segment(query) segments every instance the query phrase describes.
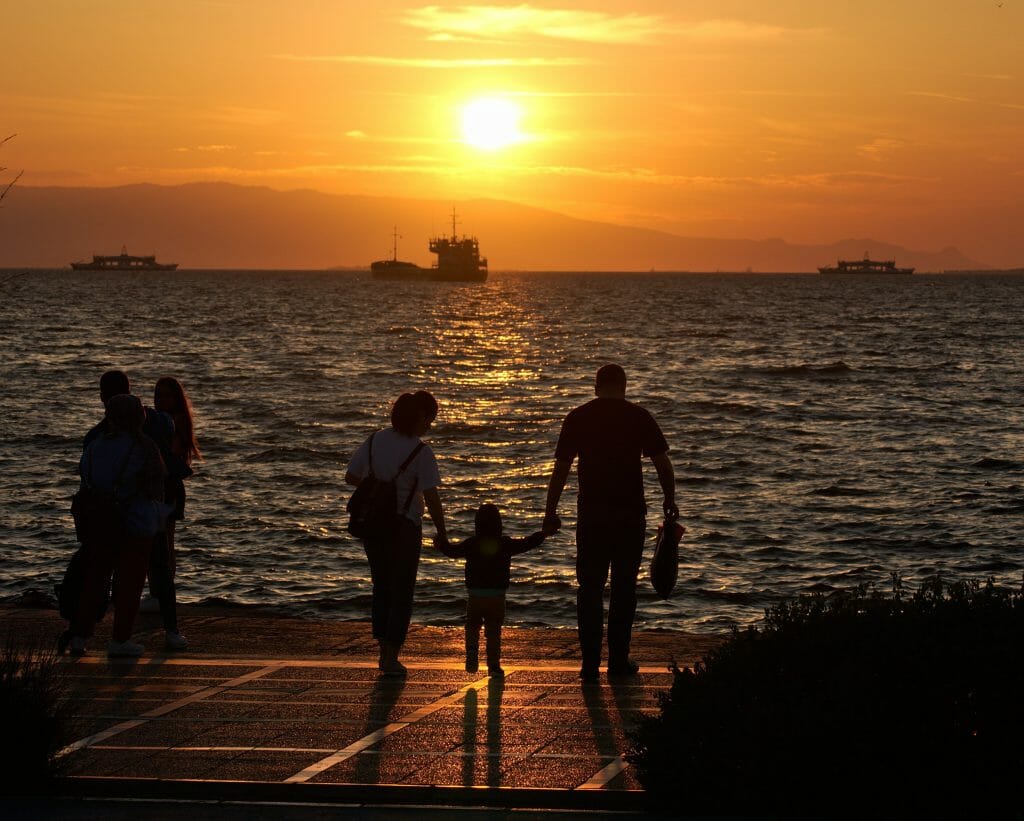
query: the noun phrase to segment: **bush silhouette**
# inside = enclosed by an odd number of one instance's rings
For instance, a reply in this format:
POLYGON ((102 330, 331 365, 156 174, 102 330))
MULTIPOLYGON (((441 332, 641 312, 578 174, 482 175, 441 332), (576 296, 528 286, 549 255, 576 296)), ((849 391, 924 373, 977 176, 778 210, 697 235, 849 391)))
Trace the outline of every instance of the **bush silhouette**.
POLYGON ((0 656, 0 714, 8 753, 0 786, 0 794, 35 792, 58 772, 57 752, 69 743, 73 728, 71 715, 73 708, 69 700, 65 674, 58 658, 51 652, 19 646, 10 638, 0 656))
POLYGON ((661 714, 643 721, 634 735, 628 757, 654 806, 679 812, 768 811, 836 812, 1000 807, 1020 809, 1024 804, 1024 615, 1023 593, 965 582, 948 585, 934 578, 908 599, 897 581, 889 597, 864 588, 847 594, 805 596, 770 609, 762 626, 736 632, 694 669, 675 670, 674 684, 663 700, 661 714))

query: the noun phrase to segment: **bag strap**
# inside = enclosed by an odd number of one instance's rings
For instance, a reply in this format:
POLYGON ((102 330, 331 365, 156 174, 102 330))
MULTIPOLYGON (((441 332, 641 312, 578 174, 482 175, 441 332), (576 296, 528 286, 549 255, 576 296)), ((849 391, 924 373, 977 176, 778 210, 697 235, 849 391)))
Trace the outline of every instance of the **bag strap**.
MULTIPOLYGON (((396 480, 401 474, 415 458, 425 445, 421 440, 416 446, 400 467, 396 476, 396 480)), ((418 484, 418 475, 414 480, 402 510, 403 515, 408 512, 415 494, 418 484)))
POLYGON ((368 441, 368 445, 369 451, 368 455, 369 471, 369 477, 376 478, 373 469, 372 457, 373 459, 372 450, 372 445, 374 437, 377 433, 375 432, 371 434, 371 435, 368 441))

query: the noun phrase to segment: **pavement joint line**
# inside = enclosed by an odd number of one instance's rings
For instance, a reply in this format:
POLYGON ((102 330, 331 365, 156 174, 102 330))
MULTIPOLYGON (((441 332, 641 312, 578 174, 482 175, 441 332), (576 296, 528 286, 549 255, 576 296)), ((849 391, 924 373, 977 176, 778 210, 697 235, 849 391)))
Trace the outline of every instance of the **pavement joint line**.
MULTIPOLYGON (((276 747, 254 746, 189 746, 179 745, 170 747, 158 745, 93 745, 89 749, 113 752, 149 752, 184 753, 207 752, 266 753, 298 754, 319 753, 332 753, 336 751, 328 748, 276 747)), ((498 758, 507 757, 510 753, 501 751, 469 752, 457 750, 438 751, 432 750, 417 750, 387 751, 366 749, 358 755, 388 757, 394 756, 411 757, 420 756, 434 758, 498 758)), ((528 755, 529 758, 560 760, 573 760, 579 758, 579 753, 547 753, 533 752, 528 755)), ((617 761, 622 765, 621 757, 602 754, 597 754, 592 757, 612 763, 617 761)))
POLYGON ((610 781, 626 769, 628 765, 620 756, 616 757, 587 781, 577 787, 576 790, 598 790, 606 788, 610 781))
POLYGON ((99 732, 73 742, 55 754, 58 759, 146 723, 153 718, 158 718, 180 708, 204 699, 210 696, 268 674, 280 668, 286 662, 278 661, 270 665, 235 678, 218 685, 209 687, 178 700, 170 702, 146 712, 134 719, 122 722, 99 732))
MULTIPOLYGON (((301 668, 337 668, 359 670, 378 670, 378 663, 374 661, 365 661, 307 658, 272 658, 155 656, 138 659, 112 659, 97 654, 82 656, 66 663, 70 665, 153 666, 173 667, 178 666, 243 666, 260 667, 272 665, 301 668)), ((505 663, 506 674, 522 670, 541 672, 579 672, 579 664, 558 664, 532 663, 528 662, 505 663)), ((453 657, 449 659, 433 662, 403 660, 403 664, 410 670, 462 670, 464 662, 453 657)), ((671 674, 667 661, 653 665, 640 666, 639 674, 671 674)))
POLYGON ((302 783, 366 749, 386 737, 416 722, 438 710, 458 702, 469 691, 482 689, 489 685, 489 678, 483 677, 462 687, 452 694, 427 705, 421 707, 399 720, 379 729, 309 766, 287 779, 283 783, 302 783))

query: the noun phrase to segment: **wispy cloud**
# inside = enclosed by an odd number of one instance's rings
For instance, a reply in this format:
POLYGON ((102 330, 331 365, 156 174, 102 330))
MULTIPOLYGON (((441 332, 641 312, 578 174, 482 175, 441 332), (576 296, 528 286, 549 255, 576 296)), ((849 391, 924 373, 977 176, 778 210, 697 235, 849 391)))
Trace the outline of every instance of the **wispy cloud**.
POLYGON ((867 159, 878 162, 882 160, 895 151, 901 148, 906 144, 905 141, 889 138, 877 138, 867 143, 859 146, 857 150, 859 155, 867 159))
POLYGON ((905 93, 909 96, 914 96, 938 99, 957 103, 972 104, 1014 110, 1024 110, 1024 104, 995 101, 989 101, 968 97, 937 92, 910 91, 905 93))
POLYGON ((277 54, 275 58, 289 61, 358 64, 385 67, 438 69, 496 68, 517 67, 551 67, 588 65, 594 61, 581 58, 566 57, 552 58, 535 57, 517 58, 513 57, 501 58, 429 58, 395 57, 368 55, 309 55, 277 54))
POLYGON ((563 9, 543 9, 524 4, 516 6, 467 6, 447 8, 432 5, 407 11, 402 21, 407 25, 428 31, 433 39, 505 40, 510 41, 536 37, 598 43, 643 43, 652 40, 664 31, 665 21, 661 16, 636 14, 615 15, 603 12, 563 9))
POLYGON ((537 38, 606 44, 645 44, 675 36, 707 41, 747 41, 776 39, 793 30, 774 25, 727 19, 716 19, 688 22, 674 20, 663 15, 634 13, 618 14, 590 10, 540 8, 525 4, 514 6, 473 5, 448 8, 433 5, 409 10, 401 20, 407 25, 427 31, 431 40, 514 41, 537 38))

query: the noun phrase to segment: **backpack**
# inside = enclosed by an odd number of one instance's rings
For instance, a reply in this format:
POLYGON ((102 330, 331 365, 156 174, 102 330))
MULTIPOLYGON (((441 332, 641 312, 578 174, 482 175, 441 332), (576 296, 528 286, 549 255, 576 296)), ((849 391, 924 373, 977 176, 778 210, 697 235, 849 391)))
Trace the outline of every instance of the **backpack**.
POLYGON ((401 514, 397 513, 397 480, 425 445, 420 441, 400 466, 394 478, 387 480, 380 479, 373 473, 372 448, 374 433, 368 441, 369 453, 369 475, 362 480, 353 492, 346 506, 349 515, 348 532, 360 539, 388 537, 394 532, 399 515, 404 515, 409 508, 417 487, 418 477, 415 481, 407 497, 401 514))

